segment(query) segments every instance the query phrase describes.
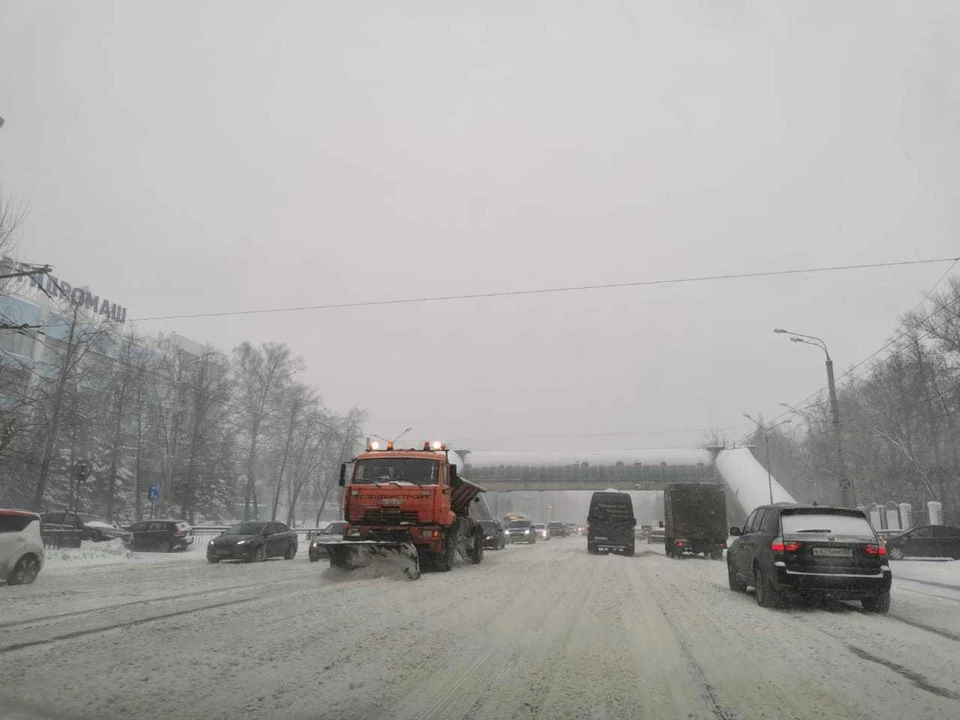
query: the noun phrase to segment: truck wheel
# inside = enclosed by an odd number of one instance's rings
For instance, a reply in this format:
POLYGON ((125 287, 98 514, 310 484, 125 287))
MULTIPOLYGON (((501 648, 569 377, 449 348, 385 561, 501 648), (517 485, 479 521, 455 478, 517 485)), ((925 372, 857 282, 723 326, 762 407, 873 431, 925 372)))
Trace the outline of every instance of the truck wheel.
POLYGON ((588 542, 587 547, 588 553, 591 554, 598 554, 598 550, 596 546, 592 543, 588 542))
POLYGON ((624 555, 629 556, 634 556, 635 552, 635 546, 633 543, 624 550, 624 555))
POLYGON ((470 557, 473 564, 478 564, 482 562, 483 558, 483 535, 478 533, 474 535, 474 546, 470 557))
POLYGON ((454 559, 456 551, 456 533, 452 530, 446 535, 444 548, 439 558, 439 569, 443 572, 448 572, 452 570, 454 565, 454 559))
POLYGON ((716 560, 723 560, 723 549, 713 549, 710 554, 711 559, 716 560))

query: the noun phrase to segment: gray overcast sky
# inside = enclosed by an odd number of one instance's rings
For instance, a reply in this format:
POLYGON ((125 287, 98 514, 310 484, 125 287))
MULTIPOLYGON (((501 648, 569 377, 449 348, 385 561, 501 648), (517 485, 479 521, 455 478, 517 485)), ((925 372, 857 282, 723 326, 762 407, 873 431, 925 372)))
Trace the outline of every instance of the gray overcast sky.
MULTIPOLYGON (((4 192, 31 204, 20 255, 130 308, 127 320, 158 315, 661 278, 957 255, 960 202, 960 16, 955 2, 725 3, 534 2, 47 2, 5 0, 0 6, 0 181, 4 192)), ((947 266, 924 267, 408 306, 142 323, 140 331, 172 330, 228 349, 241 340, 288 342, 309 364, 308 376, 335 410, 358 404, 370 412, 370 431, 387 435, 413 425, 415 438, 437 436, 477 448, 596 449, 695 445, 708 427, 733 427, 732 438, 746 432, 741 412, 777 414, 779 401, 796 402, 825 381, 819 350, 793 345, 769 331, 778 324, 825 337, 841 370, 877 349, 947 266), (635 437, 503 440, 505 436, 637 432, 635 437)))

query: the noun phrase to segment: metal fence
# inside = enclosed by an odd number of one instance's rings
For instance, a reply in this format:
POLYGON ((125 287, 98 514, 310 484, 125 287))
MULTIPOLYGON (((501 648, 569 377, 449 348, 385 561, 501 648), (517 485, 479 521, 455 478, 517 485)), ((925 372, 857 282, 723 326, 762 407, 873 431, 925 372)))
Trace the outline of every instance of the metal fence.
MULTIPOLYGON (((228 529, 228 526, 197 526, 192 528, 195 546, 201 546, 228 529)), ((313 536, 320 533, 323 528, 293 528, 292 531, 297 533, 299 541, 309 543, 313 536)))

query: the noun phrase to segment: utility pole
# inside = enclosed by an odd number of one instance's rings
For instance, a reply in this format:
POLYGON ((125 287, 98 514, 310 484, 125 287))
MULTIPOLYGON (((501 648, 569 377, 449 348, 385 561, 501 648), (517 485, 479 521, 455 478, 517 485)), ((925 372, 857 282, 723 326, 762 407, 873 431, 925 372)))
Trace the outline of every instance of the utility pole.
POLYGON ((772 489, 772 478, 770 453, 769 430, 788 424, 792 422, 792 418, 789 418, 768 428, 748 414, 743 412, 743 416, 755 424, 758 430, 763 433, 765 449, 765 457, 768 482, 769 503, 772 505, 774 501, 772 489))
POLYGON ((782 328, 778 328, 773 331, 778 334, 790 334, 792 342, 802 343, 818 347, 824 350, 828 384, 828 393, 831 409, 834 443, 834 455, 835 469, 841 496, 841 505, 850 508, 856 508, 856 496, 852 479, 847 476, 843 452, 842 437, 842 426, 836 389, 833 362, 825 342, 817 337, 789 331, 782 328))

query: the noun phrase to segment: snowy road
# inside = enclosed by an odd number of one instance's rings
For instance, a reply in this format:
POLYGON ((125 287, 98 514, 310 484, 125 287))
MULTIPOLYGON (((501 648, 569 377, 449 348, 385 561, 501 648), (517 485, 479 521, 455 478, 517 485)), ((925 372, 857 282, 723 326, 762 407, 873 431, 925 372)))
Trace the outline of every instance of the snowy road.
POLYGON ((728 591, 724 563, 695 559, 668 561, 661 549, 640 545, 634 558, 587 555, 583 539, 571 538, 487 553, 485 564, 459 566, 450 574, 430 573, 417 582, 391 578, 349 577, 299 558, 251 565, 206 565, 199 551, 154 562, 49 570, 33 586, 0 588, 0 714, 4 718, 438 718, 599 718, 944 718, 960 716, 960 591, 950 582, 896 579, 890 616, 869 616, 851 606, 773 611, 758 608, 753 597, 728 591))

